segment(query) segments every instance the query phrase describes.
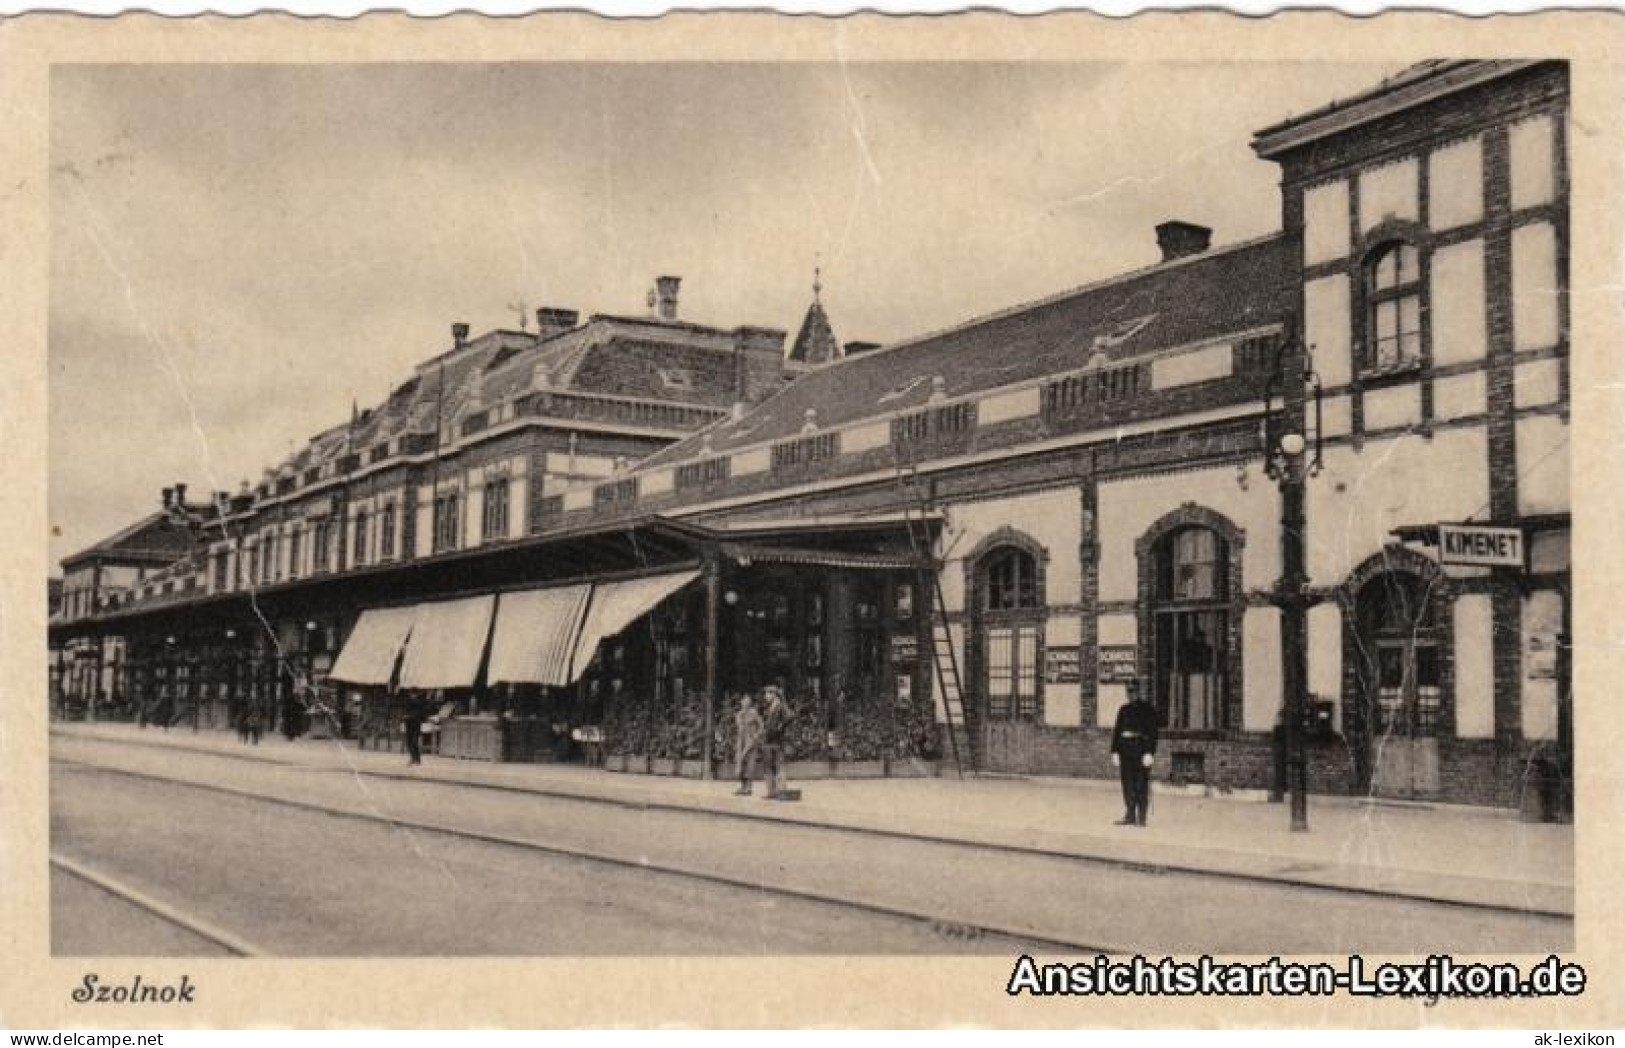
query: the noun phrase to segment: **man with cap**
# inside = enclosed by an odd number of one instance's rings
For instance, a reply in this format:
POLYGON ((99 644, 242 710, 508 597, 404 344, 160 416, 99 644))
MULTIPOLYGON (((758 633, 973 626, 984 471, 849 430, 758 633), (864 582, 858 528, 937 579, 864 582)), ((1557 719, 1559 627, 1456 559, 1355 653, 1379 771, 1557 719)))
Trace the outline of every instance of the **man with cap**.
POLYGON ((1110 749, 1112 762, 1119 770, 1126 814, 1116 824, 1146 826, 1150 789, 1150 774, 1158 741, 1158 716, 1155 707, 1143 697, 1135 683, 1129 683, 1129 701, 1119 709, 1113 730, 1110 749))

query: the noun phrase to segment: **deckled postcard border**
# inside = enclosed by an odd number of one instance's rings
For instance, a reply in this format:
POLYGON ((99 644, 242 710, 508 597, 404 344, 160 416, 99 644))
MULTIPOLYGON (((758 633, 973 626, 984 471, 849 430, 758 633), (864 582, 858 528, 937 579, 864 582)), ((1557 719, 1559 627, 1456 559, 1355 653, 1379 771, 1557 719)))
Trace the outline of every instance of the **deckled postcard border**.
POLYGON ((0 790, 5 795, 0 825, 0 1024, 13 1028, 731 1026, 1451 1026, 1567 1029, 1621 1025, 1621 896, 1617 883, 1625 714, 1610 685, 1625 678, 1618 532, 1625 383, 1621 314, 1625 254, 1622 150, 1625 20, 1609 12, 1573 12, 1481 19, 1415 12, 1360 19, 1325 13, 1294 13, 1261 20, 1211 12, 1156 13, 1118 20, 1079 13, 1026 18, 984 12, 960 16, 823 18, 750 13, 685 14, 632 22, 571 13, 495 19, 471 14, 424 20, 386 13, 355 19, 23 16, 0 24, 0 309, 5 339, 0 484, 9 541, 0 546, 0 790), (1577 957, 1588 969, 1591 985, 1579 1000, 1443 1002, 1253 999, 1010 999, 1002 992, 1014 958, 947 959, 817 958, 186 960, 98 961, 107 976, 189 974, 201 990, 195 1006, 107 1011, 70 1002, 86 961, 49 956, 46 772, 46 345, 49 70, 54 62, 425 62, 707 60, 745 61, 1005 60, 1394 61, 1458 55, 1568 58, 1572 62, 1573 310, 1574 581, 1576 730, 1577 957))

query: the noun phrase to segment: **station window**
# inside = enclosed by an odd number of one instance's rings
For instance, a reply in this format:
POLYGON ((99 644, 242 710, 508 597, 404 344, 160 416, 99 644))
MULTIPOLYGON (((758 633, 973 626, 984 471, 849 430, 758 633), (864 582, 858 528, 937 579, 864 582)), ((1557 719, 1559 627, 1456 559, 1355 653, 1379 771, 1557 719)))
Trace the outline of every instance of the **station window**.
POLYGON ((1160 540, 1156 558, 1155 603, 1153 609, 1155 651, 1154 678, 1155 699, 1164 724, 1171 729, 1212 730, 1225 728, 1229 604, 1227 589, 1228 546, 1210 527, 1189 526, 1172 531, 1160 540))
POLYGON ((1423 356, 1422 318, 1423 302, 1420 253, 1415 246, 1405 241, 1392 241, 1378 247, 1368 257, 1366 268, 1366 353, 1361 371, 1380 374, 1407 370, 1420 366, 1423 356))

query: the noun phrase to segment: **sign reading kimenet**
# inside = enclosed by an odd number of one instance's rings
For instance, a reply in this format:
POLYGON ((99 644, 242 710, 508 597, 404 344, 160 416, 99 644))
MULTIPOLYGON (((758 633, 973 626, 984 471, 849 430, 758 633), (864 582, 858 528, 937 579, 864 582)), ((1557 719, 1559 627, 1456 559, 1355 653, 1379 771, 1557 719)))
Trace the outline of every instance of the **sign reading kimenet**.
POLYGON ((1496 567, 1523 567, 1525 563, 1523 534, 1520 528, 1439 524, 1441 560, 1444 564, 1496 567))

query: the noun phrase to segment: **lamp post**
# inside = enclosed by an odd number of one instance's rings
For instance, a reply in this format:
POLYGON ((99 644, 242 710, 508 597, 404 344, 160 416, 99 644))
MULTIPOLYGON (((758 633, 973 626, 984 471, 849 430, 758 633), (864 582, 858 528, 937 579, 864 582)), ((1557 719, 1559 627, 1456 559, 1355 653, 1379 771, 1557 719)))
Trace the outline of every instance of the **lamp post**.
POLYGON ((1270 600, 1281 612, 1281 629, 1284 736, 1291 831, 1307 831, 1307 762, 1304 737, 1308 708, 1307 623, 1309 603, 1305 542, 1305 482, 1321 468, 1321 386, 1300 343, 1285 337, 1280 344, 1264 398, 1263 438, 1266 474, 1276 482, 1281 496, 1281 574, 1270 600), (1289 351, 1297 348, 1302 369, 1296 395, 1289 395, 1285 368, 1289 351), (1308 419, 1302 409, 1306 393, 1314 398, 1314 445, 1312 451, 1302 431, 1308 419), (1276 414, 1278 390, 1281 413, 1276 414))
POLYGON ((1305 515, 1305 486, 1304 437, 1296 432, 1287 432, 1279 439, 1270 463, 1281 493, 1281 533, 1282 573, 1273 598, 1281 613, 1281 635, 1287 767, 1291 831, 1307 831, 1307 811, 1306 756, 1304 750, 1304 727, 1307 708, 1307 669, 1306 646, 1308 601, 1303 528, 1305 515))

